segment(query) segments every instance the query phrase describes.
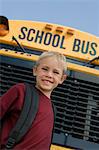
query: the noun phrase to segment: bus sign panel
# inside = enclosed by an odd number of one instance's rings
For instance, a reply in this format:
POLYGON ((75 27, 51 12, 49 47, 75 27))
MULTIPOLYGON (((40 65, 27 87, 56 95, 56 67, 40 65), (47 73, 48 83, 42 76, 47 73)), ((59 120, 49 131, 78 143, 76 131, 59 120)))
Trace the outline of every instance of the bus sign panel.
POLYGON ((73 57, 73 56, 76 57, 80 55, 81 55, 82 59, 84 59, 89 56, 89 57, 94 56, 94 57, 97 56, 97 52, 99 48, 98 44, 97 43, 93 41, 89 41, 88 39, 88 41, 76 38, 71 39, 70 44, 71 42, 71 46, 68 47, 68 38, 66 36, 49 32, 39 31, 41 30, 36 30, 33 28, 28 29, 27 27, 22 27, 20 30, 20 34, 18 36, 19 39, 22 40, 26 40, 26 41, 31 43, 32 41, 32 45, 34 43, 38 45, 39 44, 44 45, 45 49, 47 49, 50 45, 51 49, 56 49, 56 48, 60 50, 60 52, 64 52, 63 53, 68 55, 69 56, 73 57), (73 55, 71 56, 71 52, 73 55))
MULTIPOLYGON (((51 46, 55 48, 56 47, 60 48, 61 49, 66 49, 65 41, 65 39, 66 41, 65 36, 61 36, 58 34, 53 34, 49 32, 46 32, 38 30, 36 32, 36 30, 32 28, 28 29, 27 27, 23 27, 21 28, 21 32, 18 37, 18 38, 22 40, 27 40, 29 42, 33 42, 39 44, 44 44, 46 46, 51 46)), ((75 38, 73 44, 73 46, 72 51, 77 52, 81 52, 83 54, 88 54, 88 53, 92 56, 96 56, 98 44, 94 42, 86 41, 85 40, 81 41, 80 39, 75 38)))
MULTIPOLYGON (((19 42, 21 44, 25 47, 29 48, 43 51, 50 50, 55 51, 59 51, 65 55, 71 58, 80 60, 81 61, 88 61, 98 56, 99 56, 99 38, 98 38, 93 35, 86 33, 73 29, 74 31, 73 35, 71 35, 67 34, 67 31, 68 27, 64 27, 64 29, 62 33, 56 31, 57 25, 53 24, 51 25, 53 26, 52 30, 49 30, 45 29, 46 23, 33 22, 27 21, 10 21, 10 31, 8 35, 4 37, 0 37, 0 40, 4 42, 5 41, 9 41, 9 43, 13 43, 11 37, 11 35, 15 37, 19 42), (14 31, 12 30, 15 29, 14 31)), ((99 60, 94 63, 99 64, 99 60)))

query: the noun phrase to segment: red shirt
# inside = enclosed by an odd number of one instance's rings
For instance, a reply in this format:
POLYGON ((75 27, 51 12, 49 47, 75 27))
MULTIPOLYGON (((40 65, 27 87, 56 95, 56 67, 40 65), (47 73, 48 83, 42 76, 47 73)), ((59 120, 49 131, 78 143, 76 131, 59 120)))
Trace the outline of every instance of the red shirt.
MULTIPOLYGON (((53 112, 51 101, 48 97, 43 94, 42 92, 38 91, 40 100, 39 101, 39 106, 37 114, 35 119, 31 127, 28 132, 23 138, 21 142, 17 144, 14 148, 14 150, 49 150, 51 142, 52 133, 53 125, 54 121, 53 112)), ((15 85, 12 87, 1 97, 0 104, 1 111, 0 112, 0 118, 6 118, 3 125, 2 132, 0 136, 1 137, 0 141, 1 140, 0 144, 3 145, 7 142, 8 136, 11 130, 19 117, 23 104, 25 89, 25 85, 22 83, 15 85)))

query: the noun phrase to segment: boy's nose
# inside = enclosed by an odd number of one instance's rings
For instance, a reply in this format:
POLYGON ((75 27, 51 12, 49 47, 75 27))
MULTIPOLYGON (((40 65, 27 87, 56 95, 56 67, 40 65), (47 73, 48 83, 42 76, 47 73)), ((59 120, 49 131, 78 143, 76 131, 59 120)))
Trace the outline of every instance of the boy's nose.
POLYGON ((53 74, 50 70, 47 75, 47 76, 51 78, 52 76, 53 78, 53 74))

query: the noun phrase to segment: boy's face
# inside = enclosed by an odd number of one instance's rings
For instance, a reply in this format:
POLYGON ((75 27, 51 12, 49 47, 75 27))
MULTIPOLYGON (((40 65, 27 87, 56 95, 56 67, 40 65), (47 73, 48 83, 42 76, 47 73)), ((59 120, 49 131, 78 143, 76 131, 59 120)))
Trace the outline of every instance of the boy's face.
POLYGON ((44 59, 40 60, 40 64, 36 67, 33 68, 33 72, 35 76, 36 74, 36 87, 41 90, 44 94, 50 97, 50 95, 54 88, 55 88, 65 80, 66 76, 67 75, 63 75, 63 69, 62 62, 58 61, 56 57, 54 56, 52 57, 42 58, 44 59))

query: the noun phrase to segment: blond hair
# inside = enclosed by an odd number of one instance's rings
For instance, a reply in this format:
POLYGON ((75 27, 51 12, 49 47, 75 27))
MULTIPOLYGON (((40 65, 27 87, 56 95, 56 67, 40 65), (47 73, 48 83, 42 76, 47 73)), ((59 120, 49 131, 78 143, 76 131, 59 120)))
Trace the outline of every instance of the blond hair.
POLYGON ((36 66, 38 66, 39 65, 41 60, 48 57, 53 57, 54 55, 57 59, 57 60, 62 62, 63 66, 63 73, 66 74, 67 70, 67 66, 66 57, 62 54, 58 52, 50 51, 45 51, 47 52, 43 52, 39 57, 35 65, 36 66))

